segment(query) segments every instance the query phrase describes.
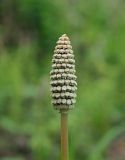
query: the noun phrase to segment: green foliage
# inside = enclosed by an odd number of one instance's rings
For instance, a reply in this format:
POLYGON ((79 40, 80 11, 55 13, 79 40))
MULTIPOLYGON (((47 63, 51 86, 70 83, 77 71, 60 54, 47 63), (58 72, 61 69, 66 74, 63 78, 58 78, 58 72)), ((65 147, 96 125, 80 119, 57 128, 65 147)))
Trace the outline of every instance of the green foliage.
POLYGON ((104 152, 112 142, 114 139, 115 141, 115 138, 125 131, 124 127, 125 125, 125 124, 120 125, 122 126, 114 127, 113 129, 109 130, 107 134, 100 140, 99 144, 97 144, 97 145, 90 156, 90 160, 103 159, 104 153, 104 152))
MULTIPOLYGON (((105 159, 104 154, 108 149, 108 145, 112 139, 122 132, 123 124, 125 118, 124 114, 125 94, 125 74, 124 70, 125 66, 125 28, 124 30, 125 22, 124 13, 125 5, 123 1, 116 1, 108 0, 102 1, 98 0, 78 1, 60 1, 56 0, 52 1, 46 0, 20 0, 12 1, 2 0, 0 8, 0 17, 1 21, 0 28, 0 79, 0 130, 5 130, 10 135, 23 135, 28 136, 27 141, 27 145, 33 158, 37 160, 46 159, 59 159, 60 155, 60 129, 59 114, 52 109, 49 87, 49 74, 51 66, 51 60, 57 38, 66 31, 71 40, 76 60, 76 67, 78 79, 78 93, 76 108, 70 113, 69 120, 69 126, 70 160, 79 160, 86 159, 90 160, 105 159)), ((22 160, 26 157, 15 151, 16 156, 9 158, 0 157, 7 160, 22 160)), ((9 145, 5 143, 5 151, 9 145)), ((4 148, 0 146, 0 152, 4 148)), ((5 138, 1 136, 0 140, 5 138)))

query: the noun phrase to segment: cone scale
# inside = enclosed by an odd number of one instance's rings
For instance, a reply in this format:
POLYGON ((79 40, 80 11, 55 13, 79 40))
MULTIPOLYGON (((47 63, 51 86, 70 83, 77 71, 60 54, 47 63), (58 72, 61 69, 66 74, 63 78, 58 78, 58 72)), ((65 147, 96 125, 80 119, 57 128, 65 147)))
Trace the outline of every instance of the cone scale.
POLYGON ((50 81, 51 86, 52 98, 52 102, 54 109, 59 110, 59 111, 61 115, 61 160, 68 160, 68 111, 72 109, 73 109, 74 105, 76 101, 75 99, 76 97, 76 93, 77 87, 75 71, 75 63, 74 56, 71 44, 69 39, 67 35, 65 34, 63 34, 59 39, 55 48, 53 57, 52 62, 52 69, 50 73, 50 75, 51 83, 50 81))

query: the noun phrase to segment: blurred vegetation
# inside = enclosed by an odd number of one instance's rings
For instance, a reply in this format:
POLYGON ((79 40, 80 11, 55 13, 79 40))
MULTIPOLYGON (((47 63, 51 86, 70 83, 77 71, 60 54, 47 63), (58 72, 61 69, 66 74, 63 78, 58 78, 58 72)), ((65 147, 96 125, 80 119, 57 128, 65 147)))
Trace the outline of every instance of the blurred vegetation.
POLYGON ((3 160, 55 160, 60 158, 60 129, 59 114, 52 109, 49 87, 49 73, 51 69, 51 60, 56 41, 61 34, 67 33, 72 42, 76 59, 76 67, 78 79, 78 93, 76 108, 70 113, 69 120, 69 127, 70 159, 73 160, 108 160, 107 151, 110 145, 119 135, 124 134, 125 122, 125 33, 125 2, 122 0, 107 0, 103 1, 97 0, 67 0, 61 1, 55 0, 51 1, 47 0, 1 0, 0 5, 0 159, 3 160))

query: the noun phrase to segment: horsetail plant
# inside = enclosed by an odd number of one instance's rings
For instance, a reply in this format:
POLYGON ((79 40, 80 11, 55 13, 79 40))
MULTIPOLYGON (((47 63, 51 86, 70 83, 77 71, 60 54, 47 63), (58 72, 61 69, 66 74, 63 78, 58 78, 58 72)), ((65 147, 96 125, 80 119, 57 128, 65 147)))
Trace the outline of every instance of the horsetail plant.
POLYGON ((54 109, 59 110, 59 111, 61 114, 61 160, 68 160, 68 111, 73 108, 76 101, 75 99, 76 97, 76 93, 77 87, 75 71, 75 62, 72 47, 70 43, 70 41, 67 35, 65 34, 63 34, 59 39, 57 42, 57 46, 55 48, 53 57, 52 61, 52 65, 51 78, 50 76, 51 82, 52 102, 54 109))

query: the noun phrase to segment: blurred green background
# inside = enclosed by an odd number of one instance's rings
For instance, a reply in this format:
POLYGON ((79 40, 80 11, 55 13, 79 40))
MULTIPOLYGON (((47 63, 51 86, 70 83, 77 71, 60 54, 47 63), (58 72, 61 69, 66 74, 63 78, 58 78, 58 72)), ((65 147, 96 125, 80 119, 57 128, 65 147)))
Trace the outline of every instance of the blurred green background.
POLYGON ((56 42, 61 35, 65 33, 70 37, 74 51, 76 62, 76 67, 78 79, 77 103, 74 110, 70 112, 69 119, 69 130, 70 160, 125 160, 125 72, 125 0, 65 0, 61 1, 55 0, 1 0, 0 3, 0 160, 56 160, 60 159, 60 114, 52 108, 51 101, 49 80, 49 73, 51 69, 51 60, 56 42))

